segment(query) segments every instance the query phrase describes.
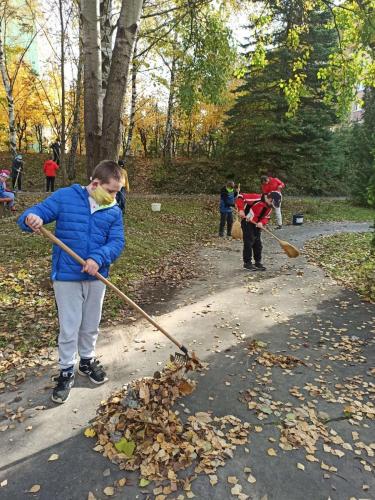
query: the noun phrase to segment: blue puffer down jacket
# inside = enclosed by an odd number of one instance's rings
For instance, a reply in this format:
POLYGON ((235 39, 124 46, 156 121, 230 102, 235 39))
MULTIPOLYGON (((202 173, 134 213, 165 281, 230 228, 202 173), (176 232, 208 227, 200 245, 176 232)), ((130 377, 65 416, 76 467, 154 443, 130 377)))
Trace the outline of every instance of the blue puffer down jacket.
POLYGON ((237 192, 236 191, 230 192, 228 192, 226 186, 225 186, 221 189, 220 198, 220 212, 223 213, 231 213, 232 209, 235 205, 235 200, 237 196, 237 192))
MULTIPOLYGON (((32 213, 42 218, 44 225, 56 220, 55 235, 85 260, 90 258, 97 262, 100 267, 99 271, 104 277, 108 276, 110 264, 119 257, 125 245, 124 232, 121 209, 116 205, 97 211, 91 214, 89 202, 89 195, 87 190, 78 184, 74 184, 70 187, 60 189, 40 203, 26 210, 18 219, 18 223, 22 230, 31 232, 30 228, 25 224, 26 217, 32 213)), ((73 281, 94 280, 95 278, 86 273, 81 272, 82 267, 58 246, 54 245, 52 256, 52 269, 51 276, 52 280, 73 281)))

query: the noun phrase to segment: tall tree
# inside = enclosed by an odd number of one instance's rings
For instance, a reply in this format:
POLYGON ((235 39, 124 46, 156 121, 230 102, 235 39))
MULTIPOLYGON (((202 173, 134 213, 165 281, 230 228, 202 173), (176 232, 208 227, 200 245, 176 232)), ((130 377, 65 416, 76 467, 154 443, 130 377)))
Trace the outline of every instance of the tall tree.
POLYGON ((121 123, 128 78, 129 67, 132 56, 139 23, 143 4, 143 0, 122 0, 120 12, 116 25, 116 35, 105 94, 103 100, 102 69, 100 19, 100 9, 99 0, 81 0, 82 30, 84 66, 84 85, 85 129, 87 160, 87 173, 89 177, 94 166, 100 159, 109 158, 118 158, 121 141, 121 123))
POLYGON ((331 126, 337 121, 333 109, 324 102, 324 97, 318 77, 318 70, 328 60, 337 42, 335 31, 327 27, 331 19, 329 11, 309 12, 309 32, 301 33, 299 42, 305 47, 312 47, 305 54, 306 61, 299 66, 300 71, 296 72, 294 47, 290 42, 290 27, 298 22, 299 12, 292 3, 277 5, 278 13, 278 23, 275 27, 270 47, 265 54, 267 62, 265 65, 257 65, 254 59, 260 56, 257 51, 251 50, 249 55, 250 63, 244 84, 238 88, 236 104, 229 113, 228 125, 229 131, 227 151, 229 161, 236 162, 239 168, 257 176, 261 170, 270 170, 276 172, 293 173, 294 179, 299 179, 299 185, 306 185, 312 190, 320 189, 317 183, 327 165, 327 157, 330 153, 331 126), (304 94, 298 97, 300 106, 290 114, 290 105, 284 91, 285 84, 297 75, 304 85, 304 94))

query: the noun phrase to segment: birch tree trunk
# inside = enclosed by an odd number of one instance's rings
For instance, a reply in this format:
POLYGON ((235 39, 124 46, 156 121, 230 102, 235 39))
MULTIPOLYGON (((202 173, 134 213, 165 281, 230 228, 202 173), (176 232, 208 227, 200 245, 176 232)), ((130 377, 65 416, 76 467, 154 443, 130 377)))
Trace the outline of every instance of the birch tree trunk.
MULTIPOLYGON (((143 0, 122 0, 120 15, 118 20, 116 38, 113 53, 107 89, 103 105, 103 119, 100 158, 102 159, 109 158, 117 160, 121 143, 121 120, 128 78, 129 67, 132 56, 139 23, 143 4, 143 0)), ((91 0, 84 0, 85 3, 91 0)))
POLYGON ((101 59, 100 26, 99 4, 98 0, 81 0, 82 35, 83 47, 84 69, 84 114, 87 176, 90 177, 94 167, 98 163, 100 156, 100 143, 102 127, 102 74, 101 59))
POLYGON ((172 157, 172 144, 173 122, 173 108, 174 104, 175 84, 176 62, 176 58, 174 55, 172 62, 170 70, 170 85, 168 102, 167 115, 163 148, 163 155, 165 160, 169 161, 172 157))
POLYGON ((60 29, 61 30, 60 37, 60 58, 61 96, 61 134, 60 139, 61 143, 60 152, 60 167, 62 175, 62 182, 64 186, 66 182, 65 155, 66 143, 66 104, 65 81, 65 30, 63 10, 63 0, 59 0, 59 7, 60 29))
MULTIPOLYGON (((137 98, 137 89, 136 85, 137 73, 138 70, 136 62, 133 56, 132 71, 132 89, 131 106, 129 126, 126 145, 125 147, 124 154, 125 162, 129 153, 134 131, 135 123, 135 118, 137 98)), ((137 42, 135 42, 134 51, 134 55, 136 52, 137 42)))
POLYGON ((75 102, 73 113, 72 127, 71 144, 67 166, 67 172, 68 178, 71 182, 75 178, 76 172, 75 166, 77 150, 78 146, 80 129, 81 101, 82 89, 83 57, 82 52, 82 44, 80 44, 79 58, 78 62, 77 75, 76 89, 75 102))
POLYGON ((111 21, 112 13, 112 0, 100 0, 100 23, 101 45, 102 71, 102 88, 103 98, 104 98, 107 88, 109 74, 112 56, 112 19, 111 21))
POLYGON ((0 69, 7 100, 7 105, 9 136, 9 143, 10 149, 14 157, 17 153, 17 137, 15 119, 15 111, 13 94, 13 90, 6 66, 5 62, 3 41, 2 38, 2 25, 0 22, 0 69))

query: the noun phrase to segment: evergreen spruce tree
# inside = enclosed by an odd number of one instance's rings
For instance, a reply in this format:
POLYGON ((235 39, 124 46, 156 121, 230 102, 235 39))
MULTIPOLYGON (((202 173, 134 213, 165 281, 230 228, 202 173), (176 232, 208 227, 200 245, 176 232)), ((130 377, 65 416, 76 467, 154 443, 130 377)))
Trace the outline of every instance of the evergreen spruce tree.
POLYGON ((310 12, 309 27, 310 31, 300 35, 300 43, 311 47, 310 54, 306 69, 305 90, 295 116, 288 117, 288 105, 280 81, 288 81, 292 74, 292 63, 295 55, 286 42, 290 17, 295 14, 288 3, 277 4, 280 11, 280 27, 275 34, 272 46, 268 51, 267 58, 268 63, 263 67, 250 66, 246 75, 244 84, 237 90, 238 97, 234 106, 229 113, 227 125, 229 131, 226 151, 228 160, 239 174, 239 177, 258 177, 261 171, 268 171, 285 178, 298 188, 299 192, 319 193, 323 191, 329 192, 334 188, 329 181, 334 181, 335 174, 330 169, 332 126, 337 122, 333 109, 324 102, 317 74, 319 69, 329 57, 337 43, 337 33, 326 24, 331 20, 331 12, 310 12))

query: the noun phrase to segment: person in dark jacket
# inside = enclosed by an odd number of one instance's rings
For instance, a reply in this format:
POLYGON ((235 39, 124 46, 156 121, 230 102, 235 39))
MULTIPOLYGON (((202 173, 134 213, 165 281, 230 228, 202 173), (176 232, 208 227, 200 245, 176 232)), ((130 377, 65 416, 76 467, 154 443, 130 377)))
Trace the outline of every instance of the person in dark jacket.
POLYGON ((219 236, 224 238, 225 225, 227 225, 227 236, 230 237, 233 224, 233 214, 232 212, 235 205, 235 200, 237 196, 237 192, 235 189, 235 184, 233 180, 229 180, 225 186, 221 189, 220 196, 220 215, 219 236))
POLYGON ((22 157, 23 156, 19 154, 15 156, 15 157, 12 164, 12 170, 11 174, 12 178, 12 184, 13 190, 15 189, 17 184, 17 190, 21 192, 22 186, 22 176, 24 163, 22 157))
POLYGON ((121 189, 116 195, 116 200, 123 214, 125 214, 127 193, 130 191, 130 187, 127 172, 125 169, 125 164, 124 160, 119 159, 121 160, 118 160, 118 164, 121 168, 124 176, 124 184, 121 189))
POLYGON ((262 250, 261 233, 262 229, 269 221, 272 209, 280 205, 281 201, 281 195, 278 191, 265 194, 247 193, 240 193, 237 198, 236 205, 241 219, 241 224, 243 235, 243 261, 245 270, 254 271, 265 271, 266 269, 262 263, 262 250), (254 264, 251 262, 254 257, 254 264))
POLYGON ((90 184, 86 187, 76 184, 69 187, 60 189, 40 203, 28 209, 20 216, 18 223, 22 230, 38 232, 43 225, 56 221, 55 235, 86 261, 84 268, 58 246, 53 247, 51 276, 58 310, 60 329, 58 342, 60 373, 56 380, 57 384, 53 390, 52 400, 57 403, 64 403, 68 398, 74 382, 74 369, 78 352, 80 357, 78 373, 89 378, 95 384, 102 384, 108 379, 103 368, 95 358, 95 348, 98 335, 105 290, 105 285, 94 276, 98 272, 107 278, 111 263, 119 257, 125 244, 122 214, 116 202, 115 198, 123 183, 123 173, 115 161, 104 160, 95 167, 90 184))
POLYGON ((55 142, 50 145, 51 150, 52 148, 53 156, 53 161, 57 163, 59 166, 60 162, 60 151, 61 147, 59 139, 57 138, 55 142))

